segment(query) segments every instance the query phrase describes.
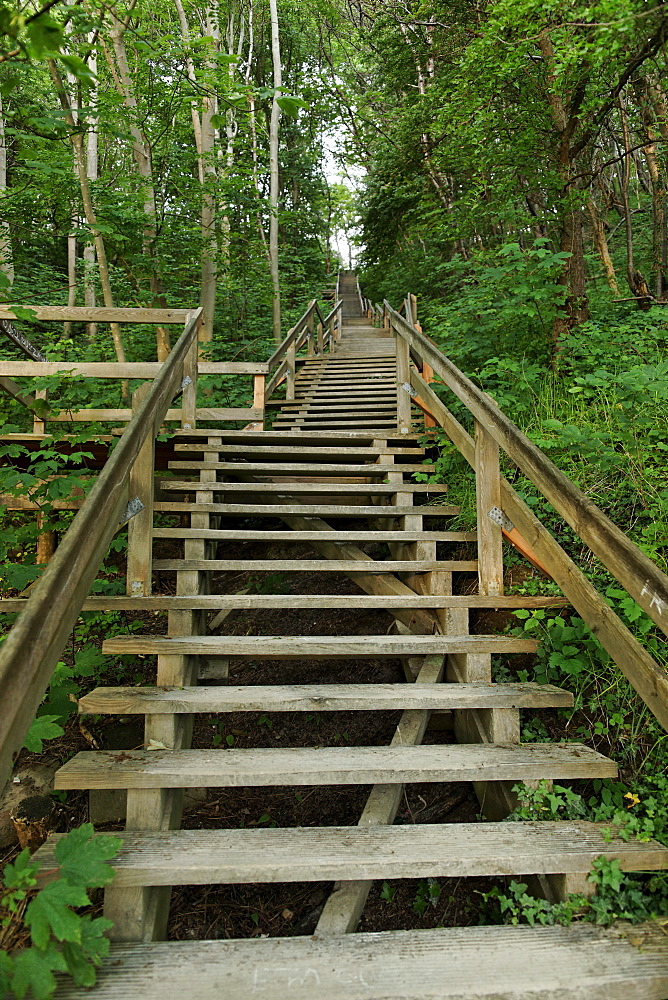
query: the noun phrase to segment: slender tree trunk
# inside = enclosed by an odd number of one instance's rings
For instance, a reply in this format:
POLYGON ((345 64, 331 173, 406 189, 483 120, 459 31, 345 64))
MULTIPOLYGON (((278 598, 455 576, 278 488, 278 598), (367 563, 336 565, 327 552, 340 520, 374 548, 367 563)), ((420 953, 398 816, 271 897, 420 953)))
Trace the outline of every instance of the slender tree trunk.
POLYGON ((275 342, 280 343, 282 339, 281 326, 281 313, 279 267, 279 206, 280 190, 279 167, 279 131, 281 111, 278 102, 282 86, 282 73, 279 30, 277 7, 277 0, 270 0, 270 11, 274 94, 271 112, 269 141, 270 163, 270 215, 269 238, 269 258, 272 289, 272 301, 273 333, 275 342))
MULTIPOLYGON (((144 218, 143 239, 143 251, 149 266, 149 279, 155 307, 166 307, 166 302, 156 261, 155 246, 157 235, 157 215, 155 191, 153 176, 151 150, 147 137, 135 120, 130 126, 133 143, 133 156, 140 179, 144 218)), ((113 75, 118 91, 126 108, 136 117, 137 111, 137 103, 134 86, 128 63, 124 37, 127 26, 112 13, 112 28, 110 34, 114 50, 116 65, 113 75)), ((169 333, 165 327, 156 326, 156 342, 157 360, 164 361, 170 352, 169 333)))
MULTIPOLYGON (((3 218, 0 222, 0 271, 8 281, 10 287, 14 281, 14 266, 9 223, 3 218)), ((7 150, 5 129, 4 110, 2 102, 2 97, 0 94, 0 195, 5 196, 7 189, 7 150)))
MULTIPOLYGON (((112 308, 114 304, 104 242, 98 227, 96 214, 92 199, 87 169, 87 160, 84 140, 81 133, 74 131, 76 127, 72 111, 71 103, 55 60, 49 59, 48 64, 51 76, 59 98, 68 125, 72 131, 71 140, 75 154, 75 158, 85 216, 93 237, 98 263, 99 272, 105 305, 112 308)), ((126 360, 119 323, 110 323, 117 361, 122 362, 126 360)))
MULTIPOLYGON (((83 251, 84 275, 84 304, 88 307, 96 307, 96 283, 95 279, 96 265, 96 257, 95 246, 87 241, 83 251)), ((99 171, 99 137, 97 123, 88 131, 86 141, 86 171, 89 181, 97 181, 99 171)), ((87 334, 91 340, 97 336, 98 326, 96 322, 87 323, 87 334)), ((93 73, 97 75, 97 61, 94 48, 92 49, 90 66, 93 73)), ((96 81, 91 92, 92 104, 97 104, 98 86, 96 81)), ((94 36, 90 36, 89 41, 94 40, 94 36)))
POLYGON ((623 102, 620 96, 619 106, 625 154, 624 158, 621 185, 624 210, 627 253, 627 281, 632 294, 638 301, 638 307, 643 310, 650 309, 652 297, 647 283, 641 272, 635 268, 632 220, 629 195, 631 168, 631 144, 627 114, 623 102))
POLYGON ((594 242, 604 268, 608 285, 615 296, 620 297, 620 291, 613 262, 610 255, 604 225, 602 220, 599 215, 593 197, 589 196, 587 200, 587 206, 591 218, 594 242))
POLYGON ((570 95, 568 107, 564 103, 556 87, 555 53, 548 30, 540 35, 539 44, 546 72, 546 87, 545 94, 557 140, 555 161, 564 188, 560 206, 561 224, 560 251, 567 255, 558 283, 566 289, 563 308, 559 310, 553 324, 552 333, 553 350, 555 355, 559 352, 562 339, 573 328, 589 318, 584 252, 582 206, 583 196, 573 178, 575 166, 571 149, 571 140, 578 127, 580 102, 576 94, 570 95))

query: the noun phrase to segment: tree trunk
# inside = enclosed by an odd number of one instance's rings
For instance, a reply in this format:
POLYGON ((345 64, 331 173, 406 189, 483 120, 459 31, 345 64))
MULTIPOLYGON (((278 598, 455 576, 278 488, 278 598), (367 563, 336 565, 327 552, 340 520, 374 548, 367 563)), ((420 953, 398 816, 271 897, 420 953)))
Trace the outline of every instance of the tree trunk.
POLYGON ((275 342, 280 343, 282 339, 279 269, 279 250, 278 246, 279 228, 279 130, 281 111, 278 101, 282 85, 282 73, 277 5, 277 0, 270 0, 270 10, 274 95, 272 103, 269 140, 270 162, 270 215, 269 238, 269 258, 272 289, 272 303, 273 333, 275 342))
MULTIPOLYGON (((167 307, 156 262, 155 245, 157 234, 157 216, 155 190, 153 179, 151 149, 145 134, 135 121, 130 126, 133 143, 133 156, 140 179, 144 218, 143 237, 143 252, 149 267, 149 280, 152 293, 154 307, 167 307)), ((133 115, 137 115, 137 103, 134 86, 128 62, 124 38, 126 26, 112 11, 112 28, 110 33, 116 61, 116 72, 112 72, 116 86, 125 106, 133 115)), ((159 325, 156 329, 156 342, 157 360, 164 361, 169 354, 170 346, 169 334, 166 328, 159 325)))
POLYGON ((627 253, 627 281, 632 295, 637 298, 638 307, 644 311, 650 309, 652 297, 647 283, 641 272, 635 268, 633 240, 633 233, 629 194, 631 166, 631 145, 627 114, 621 97, 619 98, 619 105, 625 154, 621 183, 624 212, 627 253))
MULTIPOLYGON (((14 266, 9 223, 3 219, 0 223, 0 272, 5 275, 9 286, 13 285, 14 277, 14 266)), ((1 94, 0 96, 0 192, 4 195, 7 189, 7 150, 5 130, 4 112, 1 94)))
POLYGON ((615 296, 620 297, 620 291, 613 262, 610 255, 604 226, 603 222, 598 213, 596 205, 593 198, 590 195, 587 200, 587 206, 591 218, 592 224, 594 242, 604 268, 608 285, 615 296))
MULTIPOLYGON (((58 68, 54 60, 48 59, 48 65, 68 126, 72 129, 71 140, 74 150, 85 216, 93 237, 98 263, 100 279, 105 304, 108 308, 115 307, 111 286, 104 242, 98 227, 96 215, 92 199, 87 169, 86 151, 82 134, 74 131, 76 127, 69 98, 58 68)), ((124 362, 126 358, 119 323, 110 324, 117 361, 124 362)))

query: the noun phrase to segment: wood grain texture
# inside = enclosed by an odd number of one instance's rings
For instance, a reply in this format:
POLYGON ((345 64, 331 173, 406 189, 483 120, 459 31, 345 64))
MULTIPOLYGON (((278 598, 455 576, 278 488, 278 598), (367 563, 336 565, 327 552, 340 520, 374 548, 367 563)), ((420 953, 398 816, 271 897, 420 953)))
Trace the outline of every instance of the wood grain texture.
MULTIPOLYGON (((513 595, 501 597, 473 595, 419 595, 408 593, 404 595, 390 594, 383 596, 362 594, 348 595, 248 594, 196 595, 192 597, 163 595, 146 598, 110 595, 86 598, 81 610, 174 610, 199 609, 218 610, 223 609, 298 608, 318 609, 331 608, 350 609, 353 599, 355 607, 377 609, 406 607, 429 608, 537 608, 569 606, 567 599, 559 597, 536 597, 524 595, 513 595)), ((0 598, 0 614, 19 611, 26 606, 27 598, 0 598)))
POLYGON ((617 776, 616 764, 587 746, 576 744, 541 744, 517 745, 476 744, 445 746, 344 747, 236 750, 232 749, 167 751, 92 751, 79 753, 56 772, 54 787, 58 789, 89 788, 156 788, 374 784, 487 780, 492 781, 525 781, 555 779, 613 778, 617 776))
MULTIPOLYGON (((171 502, 157 501, 154 508, 157 512, 204 512, 247 517, 296 515, 311 516, 342 517, 358 516, 363 517, 395 517, 415 513, 416 508, 403 505, 336 505, 325 503, 321 505, 289 504, 268 504, 264 505, 243 503, 233 504, 196 504, 177 501, 171 502)), ((419 513, 423 516, 438 517, 459 515, 461 508, 453 505, 445 504, 431 504, 418 507, 419 513)))
POLYGON ((78 700, 79 714, 146 714, 255 711, 266 712, 305 711, 393 711, 399 709, 451 710, 456 708, 529 707, 570 707, 573 703, 573 694, 550 685, 508 683, 504 684, 342 684, 338 685, 242 686, 175 688, 153 687, 98 687, 78 700))
MULTIPOLYGON (((429 825, 228 830, 192 830, 168 832, 125 832, 120 853, 114 858, 115 886, 264 883, 392 878, 465 877, 574 872, 589 873, 596 858, 618 859, 624 871, 654 871, 668 866, 668 848, 658 842, 624 841, 618 838, 606 839, 606 825, 575 821, 530 823, 466 823, 429 825)), ((35 856, 45 870, 57 870, 55 847, 64 835, 54 836, 35 856)))
POLYGON ((393 574, 399 572, 428 572, 436 570, 468 571, 475 572, 478 564, 476 560, 415 561, 379 560, 359 561, 340 559, 286 559, 265 560, 261 559, 221 560, 217 559, 191 560, 154 560, 154 569, 162 571, 242 571, 251 570, 263 572, 303 572, 307 571, 326 572, 393 574))
MULTIPOLYGON (((571 927, 474 927, 358 934, 322 941, 307 937, 281 939, 184 942, 112 947, 90 995, 96 1000, 182 1000, 187 996, 203 1000, 246 1000, 250 996, 275 1000, 559 1000, 664 1000, 668 993, 668 951, 665 938, 657 924, 631 928, 623 924, 608 929, 578 924, 571 927)), ((82 990, 63 981, 53 1000, 82 1000, 82 990)))
POLYGON ((310 658, 398 656, 445 654, 451 652, 534 653, 540 644, 534 639, 495 636, 465 635, 431 636, 427 635, 343 636, 180 636, 176 637, 129 635, 110 638, 103 641, 102 652, 112 654, 141 654, 218 655, 287 658, 306 656, 310 658))

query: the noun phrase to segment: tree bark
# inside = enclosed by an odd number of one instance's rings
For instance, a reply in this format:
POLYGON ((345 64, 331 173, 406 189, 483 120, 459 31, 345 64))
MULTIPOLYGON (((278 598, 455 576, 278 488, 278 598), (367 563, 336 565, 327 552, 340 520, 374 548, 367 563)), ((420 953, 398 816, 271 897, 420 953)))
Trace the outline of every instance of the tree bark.
MULTIPOLYGON (((140 179, 144 218, 143 237, 143 251, 149 266, 149 281, 155 307, 165 308, 167 304, 163 291, 161 279, 156 261, 155 246, 157 235, 157 215, 155 189, 153 179, 151 148, 146 135, 134 120, 130 125, 132 140, 133 156, 140 179)), ((124 35, 127 26, 112 12, 112 27, 110 32, 116 63, 115 72, 111 72, 118 91, 126 108, 136 117, 138 107, 134 86, 128 62, 124 35)), ((170 352, 170 342, 168 330, 164 327, 156 326, 156 349, 158 361, 164 361, 170 352)))
MULTIPOLYGON (((71 103, 58 68, 54 60, 47 60, 51 76, 63 110, 67 124, 72 129, 71 140, 75 155, 75 159, 81 192, 83 207, 87 222, 91 231, 97 256, 99 272, 105 306, 114 308, 114 301, 111 287, 104 241, 99 230, 87 171, 87 159, 83 136, 80 132, 74 131, 76 127, 72 111, 71 103)), ((117 360, 123 363, 126 359, 119 323, 111 323, 110 326, 117 360)))
POLYGON ((269 141, 270 163, 270 214, 269 237, 269 259, 272 290, 272 320, 274 340, 277 344, 282 341, 279 265, 279 216, 280 183, 279 172, 279 133, 281 110, 278 101, 280 97, 282 85, 282 72, 277 4, 277 0, 270 0, 270 12, 274 93, 271 112, 269 141))
POLYGON ((587 206, 591 218, 592 224, 594 242, 602 262, 609 287, 615 296, 620 297, 620 291, 613 262, 610 255, 604 226, 603 222, 598 213, 596 205, 592 196, 590 195, 587 200, 587 206))

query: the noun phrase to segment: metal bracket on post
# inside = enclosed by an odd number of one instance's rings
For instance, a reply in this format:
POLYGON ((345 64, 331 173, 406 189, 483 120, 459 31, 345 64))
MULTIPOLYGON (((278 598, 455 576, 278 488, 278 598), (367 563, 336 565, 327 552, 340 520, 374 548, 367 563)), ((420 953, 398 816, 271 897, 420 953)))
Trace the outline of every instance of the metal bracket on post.
POLYGON ((494 505, 488 513, 489 518, 502 528, 505 531, 509 533, 513 531, 515 526, 512 522, 499 507, 495 506, 494 505))
POLYGON ((190 376, 186 375, 182 380, 180 384, 179 390, 173 398, 172 401, 174 401, 180 397, 187 386, 191 385, 193 380, 190 376))
POLYGON ((121 518, 119 521, 119 526, 123 526, 135 516, 143 510, 145 506, 138 496, 129 501, 121 518))
POLYGON ((413 399, 416 395, 413 389, 409 382, 404 382, 400 384, 400 388, 407 392, 413 399))

